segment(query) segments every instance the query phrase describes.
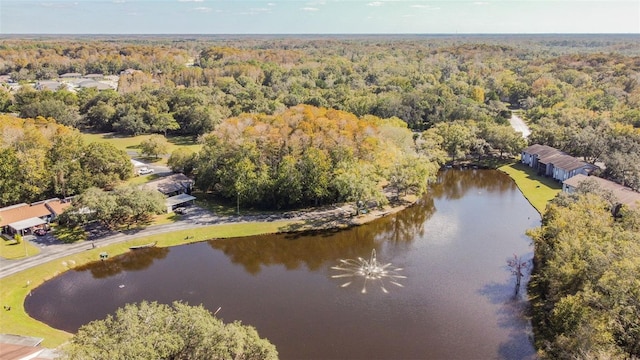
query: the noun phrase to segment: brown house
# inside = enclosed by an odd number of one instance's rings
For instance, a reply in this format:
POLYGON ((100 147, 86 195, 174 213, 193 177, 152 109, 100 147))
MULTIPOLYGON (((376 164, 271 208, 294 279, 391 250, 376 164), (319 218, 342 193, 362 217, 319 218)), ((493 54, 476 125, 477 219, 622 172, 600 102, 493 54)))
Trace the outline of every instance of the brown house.
POLYGON ((47 200, 30 204, 23 203, 10 206, 0 209, 0 233, 4 233, 13 234, 18 233, 23 234, 28 233, 40 226, 47 224, 52 221, 68 207, 72 204, 70 202, 61 200, 57 198, 47 200))

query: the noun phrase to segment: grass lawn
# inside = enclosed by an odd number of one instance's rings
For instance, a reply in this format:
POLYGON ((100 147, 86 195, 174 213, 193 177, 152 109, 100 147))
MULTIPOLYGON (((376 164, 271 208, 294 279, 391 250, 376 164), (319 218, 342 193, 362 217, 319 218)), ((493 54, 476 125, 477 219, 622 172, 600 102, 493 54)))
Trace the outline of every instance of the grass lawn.
MULTIPOLYGON (((84 139, 87 143, 98 142, 105 142, 110 143, 119 149, 126 151, 139 151, 139 144, 143 141, 147 140, 151 135, 126 136, 113 133, 82 133, 84 139)), ((169 154, 178 148, 187 148, 197 152, 202 148, 202 145, 197 143, 193 137, 189 136, 170 136, 166 138, 170 144, 168 151, 169 154)), ((145 162, 160 164, 166 164, 166 157, 161 157, 157 159, 152 157, 153 158, 144 158, 145 162)))
POLYGON ((91 262, 98 261, 100 252, 107 252, 111 258, 129 251, 130 246, 140 245, 157 242, 157 246, 165 247, 217 238, 226 238, 248 236, 285 231, 300 223, 293 221, 276 221, 265 223, 249 223, 217 225, 155 235, 137 239, 131 241, 93 249, 87 243, 87 251, 43 264, 5 278, 0 279, 0 301, 3 306, 11 306, 11 311, 0 310, 0 329, 5 333, 40 337, 44 338, 43 346, 53 348, 62 344, 70 338, 71 334, 50 327, 29 317, 24 310, 23 301, 29 294, 30 290, 40 285, 44 282, 66 271, 70 268, 91 262))
POLYGON ((497 169, 509 175, 514 181, 525 197, 537 210, 540 214, 544 214, 548 202, 554 198, 562 190, 562 185, 553 179, 537 175, 533 169, 519 162, 514 163, 503 166, 497 169))
POLYGON ((16 259, 23 258, 27 256, 32 256, 40 253, 39 248, 26 241, 19 243, 12 239, 8 240, 4 238, 0 238, 0 257, 7 259, 16 259))
POLYGON ((128 183, 126 184, 135 185, 140 185, 145 184, 153 180, 155 180, 161 177, 161 175, 155 174, 149 174, 151 175, 138 176, 134 176, 126 181, 128 183))

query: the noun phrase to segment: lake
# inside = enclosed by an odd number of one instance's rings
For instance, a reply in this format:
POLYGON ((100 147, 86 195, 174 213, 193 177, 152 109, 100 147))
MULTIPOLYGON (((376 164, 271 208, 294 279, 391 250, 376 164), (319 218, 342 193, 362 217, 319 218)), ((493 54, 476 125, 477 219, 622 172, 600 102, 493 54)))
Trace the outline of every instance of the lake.
POLYGON ((535 359, 529 321, 522 315, 527 304, 525 282, 519 294, 515 294, 515 279, 505 263, 515 254, 531 260, 532 246, 524 231, 540 225, 540 216, 522 195, 509 177, 496 170, 448 170, 440 173, 437 181, 416 205, 398 213, 352 229, 311 234, 282 234, 210 241, 168 248, 153 248, 133 251, 125 255, 69 271, 34 289, 24 306, 30 315, 54 327, 72 332, 92 320, 103 318, 125 304, 145 300, 167 303, 177 300, 203 305, 225 321, 239 320, 256 328, 261 336, 276 344, 281 359, 535 359), (380 265, 390 263, 388 270, 399 268, 396 273, 407 278, 392 278, 388 275, 368 280, 361 276, 333 277, 348 272, 331 269, 341 264, 340 260, 361 258, 367 264, 374 248, 380 265))

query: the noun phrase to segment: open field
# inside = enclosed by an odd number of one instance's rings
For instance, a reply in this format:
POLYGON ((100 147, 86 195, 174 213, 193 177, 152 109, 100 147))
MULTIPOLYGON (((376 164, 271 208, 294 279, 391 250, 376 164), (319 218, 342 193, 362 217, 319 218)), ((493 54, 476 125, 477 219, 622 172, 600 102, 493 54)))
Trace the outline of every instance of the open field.
MULTIPOLYGON (((126 136, 113 133, 82 133, 84 139, 87 143, 98 142, 104 142, 112 144, 117 148, 126 151, 132 151, 139 152, 140 148, 140 143, 148 139, 151 135, 126 136)), ((202 145, 197 143, 193 137, 187 136, 170 136, 166 138, 170 144, 167 155, 179 148, 185 148, 190 149, 195 152, 198 152, 202 147, 202 145)), ((166 164, 167 157, 161 157, 157 159, 152 157, 150 158, 143 158, 149 162, 159 164, 166 164)))
POLYGON ((533 169, 519 162, 509 164, 497 168, 509 175, 515 182, 518 187, 525 197, 540 214, 544 214, 548 202, 554 198, 557 194, 561 192, 562 185, 553 179, 537 175, 533 169))

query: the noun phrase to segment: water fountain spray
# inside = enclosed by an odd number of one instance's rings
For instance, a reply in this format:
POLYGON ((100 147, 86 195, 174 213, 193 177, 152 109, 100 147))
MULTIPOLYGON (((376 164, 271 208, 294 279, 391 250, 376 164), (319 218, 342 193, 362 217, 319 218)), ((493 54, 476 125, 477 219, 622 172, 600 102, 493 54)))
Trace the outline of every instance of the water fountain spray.
MULTIPOLYGON (((336 266, 331 267, 332 270, 336 270, 342 272, 341 274, 333 275, 332 278, 363 278, 363 285, 361 293, 367 293, 367 282, 373 282, 378 283, 384 293, 388 293, 385 283, 387 282, 399 287, 405 287, 397 280, 406 278, 406 276, 400 275, 398 272, 404 269, 394 267, 389 263, 382 265, 377 260, 375 248, 373 249, 369 261, 359 257, 356 259, 339 259, 340 264, 336 266)), ((342 284, 341 287, 346 287, 352 284, 355 279, 342 284)))

